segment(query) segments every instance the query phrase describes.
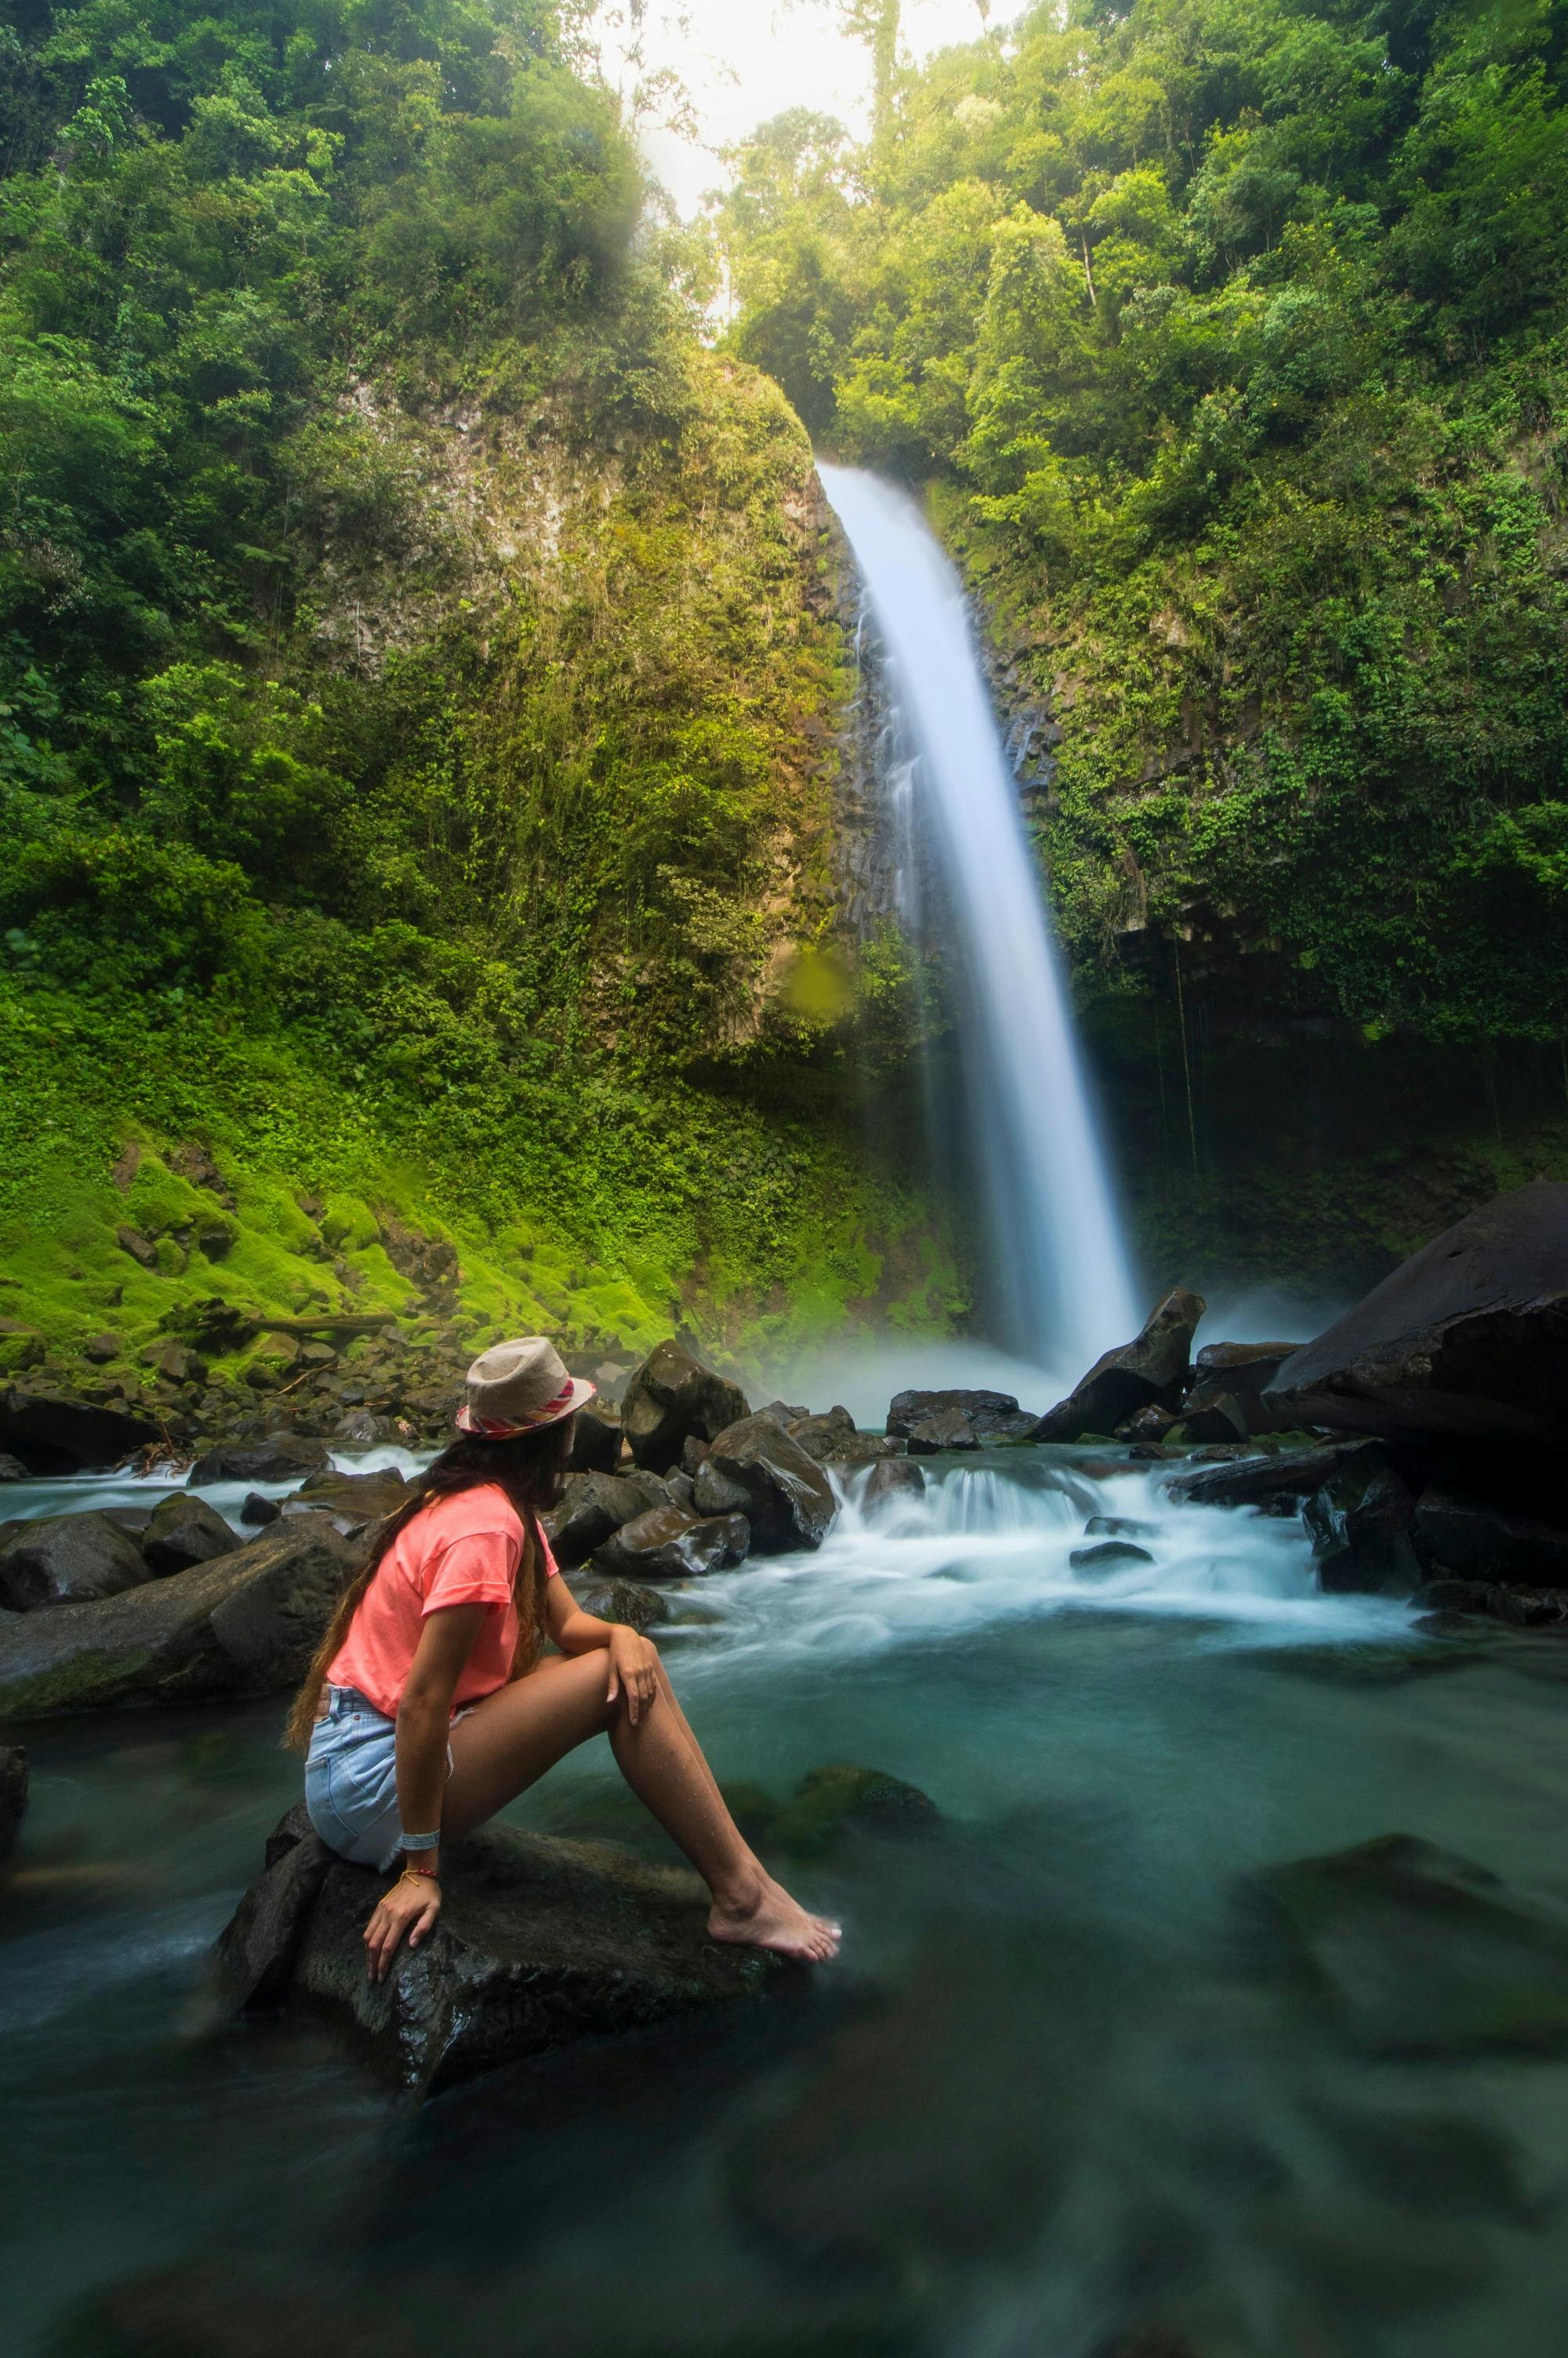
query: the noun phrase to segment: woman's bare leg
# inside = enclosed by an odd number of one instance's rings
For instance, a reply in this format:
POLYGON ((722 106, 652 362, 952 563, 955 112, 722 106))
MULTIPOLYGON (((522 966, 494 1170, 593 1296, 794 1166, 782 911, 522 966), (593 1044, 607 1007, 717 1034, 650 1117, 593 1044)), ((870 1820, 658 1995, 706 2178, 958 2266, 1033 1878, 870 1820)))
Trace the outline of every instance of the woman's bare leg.
POLYGON ((453 1839, 492 1814, 589 1736, 608 1731, 617 1762, 628 1782, 703 1877, 714 1897, 708 1931, 716 1939, 770 1948, 820 1962, 837 1952, 837 1930, 806 1912, 765 1874, 741 1836, 699 1749, 662 1678, 655 1704, 633 1723, 622 1698, 611 1706, 606 1702, 607 1663, 599 1652, 551 1662, 485 1700, 452 1731, 453 1770, 446 1788, 442 1833, 453 1839))

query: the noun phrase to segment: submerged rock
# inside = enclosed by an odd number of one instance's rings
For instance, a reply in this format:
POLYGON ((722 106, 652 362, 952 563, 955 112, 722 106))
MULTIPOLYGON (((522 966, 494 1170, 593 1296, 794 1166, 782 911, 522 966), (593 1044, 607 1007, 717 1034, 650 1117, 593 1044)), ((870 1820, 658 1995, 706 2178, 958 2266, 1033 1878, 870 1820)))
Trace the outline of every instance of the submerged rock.
POLYGON ((846 1838, 857 1834, 900 1837, 932 1833, 942 1823, 936 1806, 921 1789, 885 1771, 849 1763, 827 1763, 806 1773, 792 1797, 757 1826, 752 1837, 801 1860, 818 1858, 834 1852, 846 1838))
POLYGON ((228 1482, 292 1482, 327 1468, 329 1453, 324 1440, 291 1433, 276 1433, 259 1439, 220 1443, 197 1459, 187 1476, 191 1488, 228 1482))
POLYGON ((243 1543, 227 1521, 206 1501, 187 1492, 177 1492, 161 1501, 150 1517, 141 1546, 147 1564, 157 1576, 168 1576, 230 1552, 243 1543))
POLYGON ((739 1387, 706 1367, 673 1340, 660 1345, 632 1376, 622 1406, 622 1429, 635 1464, 661 1474, 680 1462, 683 1443, 692 1434, 710 1442, 728 1426, 749 1416, 748 1403, 739 1387))
POLYGON ((926 1487, 925 1474, 919 1465, 907 1458, 893 1458, 871 1465, 860 1499, 861 1511, 867 1515, 881 1511, 897 1500, 924 1497, 926 1487))
POLYGON ((263 1536, 212 1562, 97 1601, 67 1605, 0 1620, 0 1715, 24 1719, 121 1705, 146 1706, 284 1688, 299 1680, 358 1557, 324 1516, 300 1516, 276 1523, 263 1536))
POLYGON ((1073 1442, 1090 1434, 1109 1435, 1147 1406, 1176 1408, 1187 1375, 1192 1339, 1206 1307, 1202 1296, 1177 1288, 1158 1303, 1137 1338, 1103 1355, 1068 1397, 1040 1420, 1036 1438, 1045 1442, 1073 1442))
POLYGON ((1354 2038, 1376 2051, 1435 2054, 1514 2050, 1557 2052, 1568 2048, 1568 1918, 1545 1913, 1515 1897, 1491 1871, 1408 1834, 1391 1834, 1325 1855, 1268 1869, 1249 1885, 1288 1952, 1330 1999, 1354 2038))
POLYGON ((766 1552, 819 1546, 838 1509, 830 1483, 820 1466, 769 1416, 760 1414, 737 1421, 716 1436, 695 1480, 697 1505, 705 1516, 744 1515, 751 1527, 753 1548, 766 1552))
POLYGON ((713 1943, 706 1937, 707 1893, 690 1870, 647 1866, 610 1845, 553 1840, 493 1824, 443 1850, 443 1907, 437 1928, 418 1952, 400 1951, 384 1983, 368 1980, 361 1935, 386 1879, 333 1856, 310 1830, 302 1806, 287 1816, 268 1845, 266 1871, 249 1890, 217 1945, 222 1981, 244 2008, 280 2007, 325 2018, 383 2074, 420 2097, 568 2040, 632 2029, 679 2013, 755 1998, 772 1984, 795 1977, 782 1961, 758 1951, 713 1943))
POLYGON ((135 1539, 109 1513, 91 1512, 36 1519, 14 1525, 0 1541, 0 1605, 16 1614, 113 1597, 154 1577, 135 1539))
POLYGON ((12 1387, 0 1392, 0 1448, 19 1460, 30 1475, 105 1470, 124 1463, 139 1450, 162 1438, 158 1424, 139 1414, 112 1406, 92 1404, 61 1394, 24 1387, 12 1387))
POLYGON ((1292 1421, 1371 1433, 1561 1447, 1568 1438, 1568 1183, 1537 1181, 1471 1214, 1408 1260, 1351 1311, 1285 1362, 1264 1395, 1268 1406, 1292 1421))
POLYGON ((0 1862, 13 1850, 27 1806, 28 1795, 28 1762, 25 1748, 16 1746, 0 1746, 0 1862))
POLYGON ((1069 1564, 1073 1570, 1096 1574, 1108 1574, 1130 1566, 1152 1564, 1156 1559, 1148 1550, 1127 1539, 1110 1539, 1070 1551, 1069 1564))

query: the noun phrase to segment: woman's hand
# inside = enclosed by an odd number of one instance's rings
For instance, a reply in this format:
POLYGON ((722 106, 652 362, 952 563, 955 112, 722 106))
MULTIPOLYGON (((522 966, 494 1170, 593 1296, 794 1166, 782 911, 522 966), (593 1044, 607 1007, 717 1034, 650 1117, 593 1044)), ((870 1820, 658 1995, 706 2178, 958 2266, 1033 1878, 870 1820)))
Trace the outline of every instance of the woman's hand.
POLYGON ((613 1624, 608 1650, 609 1662, 607 1702, 613 1704, 623 1690, 629 1718, 635 1725, 643 1711, 651 1708, 657 1693, 657 1651, 646 1639, 629 1628, 613 1624))
POLYGON ((429 1876, 402 1878, 382 1897, 364 1931, 369 1977, 375 1981, 384 1980, 399 1946, 406 1934, 410 1950, 416 1949, 434 1927, 439 1913, 441 1902, 440 1884, 429 1876))

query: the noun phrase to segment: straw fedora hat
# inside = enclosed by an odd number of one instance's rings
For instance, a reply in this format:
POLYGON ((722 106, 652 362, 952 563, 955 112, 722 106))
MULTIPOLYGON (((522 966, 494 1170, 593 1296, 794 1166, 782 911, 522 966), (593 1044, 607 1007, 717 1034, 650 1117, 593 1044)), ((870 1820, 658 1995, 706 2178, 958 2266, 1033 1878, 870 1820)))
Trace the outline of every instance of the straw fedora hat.
POLYGON ((596 1393, 595 1384, 571 1376, 553 1345, 546 1337, 535 1336, 503 1341, 488 1348, 470 1366, 466 1376, 466 1398, 454 1421, 460 1431, 486 1438, 507 1437, 551 1424, 574 1412, 596 1393))

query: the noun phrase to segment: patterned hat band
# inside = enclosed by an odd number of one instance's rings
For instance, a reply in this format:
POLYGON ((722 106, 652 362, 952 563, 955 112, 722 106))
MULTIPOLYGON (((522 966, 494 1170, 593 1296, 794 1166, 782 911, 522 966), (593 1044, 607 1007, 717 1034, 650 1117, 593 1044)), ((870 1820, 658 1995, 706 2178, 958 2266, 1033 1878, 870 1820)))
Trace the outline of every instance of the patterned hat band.
POLYGON ((570 1408, 580 1387, 569 1376, 560 1391, 538 1410, 510 1420, 482 1417, 466 1404, 458 1411, 455 1421, 459 1429, 473 1436, 486 1438, 512 1437, 557 1421, 570 1408))

